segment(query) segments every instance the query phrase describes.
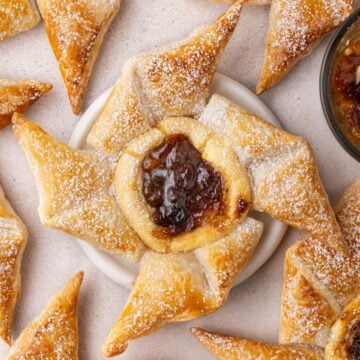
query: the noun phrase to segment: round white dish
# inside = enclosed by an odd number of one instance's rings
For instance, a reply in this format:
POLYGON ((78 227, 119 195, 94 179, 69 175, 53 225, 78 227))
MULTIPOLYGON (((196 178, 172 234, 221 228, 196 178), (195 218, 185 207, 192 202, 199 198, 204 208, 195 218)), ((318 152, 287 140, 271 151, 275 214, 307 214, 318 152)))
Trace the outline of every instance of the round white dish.
MULTIPOLYGON (((256 271, 268 260, 280 243, 288 226, 280 222, 263 213, 253 212, 249 216, 256 218, 264 223, 264 232, 258 245, 248 264, 239 275, 235 281, 234 286, 238 285, 244 281, 256 271)), ((211 94, 216 93, 226 97, 236 103, 240 105, 250 112, 279 127, 281 126, 277 119, 266 105, 253 93, 243 85, 224 75, 217 73, 214 79, 211 89, 211 94)), ((110 255, 94 247, 85 241, 79 240, 79 243, 90 260, 103 272, 114 281, 119 284, 130 289, 138 273, 138 266, 116 256, 110 255)), ((69 144, 71 147, 79 149, 89 149, 86 139, 100 112, 105 102, 111 91, 111 88, 103 92, 89 107, 80 119, 70 139, 69 144)))

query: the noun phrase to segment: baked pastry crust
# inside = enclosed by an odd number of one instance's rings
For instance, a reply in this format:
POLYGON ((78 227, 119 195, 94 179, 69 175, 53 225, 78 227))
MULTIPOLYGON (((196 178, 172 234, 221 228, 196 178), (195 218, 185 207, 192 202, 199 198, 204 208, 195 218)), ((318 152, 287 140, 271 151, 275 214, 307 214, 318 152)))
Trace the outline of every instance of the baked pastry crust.
POLYGON ((241 12, 241 2, 238 1, 222 16, 212 24, 197 31, 187 39, 130 59, 125 66, 123 73, 111 93, 98 119, 88 137, 88 143, 94 147, 110 153, 117 153, 133 138, 147 131, 164 117, 175 116, 198 116, 203 108, 209 92, 209 87, 216 70, 216 65, 236 26, 241 12))
POLYGON ((71 0, 41 0, 40 5, 40 10, 44 21, 50 44, 56 57, 69 97, 71 106, 73 111, 76 115, 80 114, 82 104, 84 95, 92 70, 94 64, 98 55, 103 39, 112 21, 120 8, 120 0, 81 0, 75 2, 71 0))
POLYGON ((319 176, 311 147, 303 138, 292 135, 270 124, 247 112, 239 106, 218 95, 213 95, 199 120, 217 134, 222 137, 232 145, 240 159, 247 168, 252 186, 253 196, 253 205, 255 210, 266 212, 276 219, 302 230, 306 231, 334 245, 341 251, 345 247, 340 230, 319 176))
POLYGON ((283 78, 299 60, 308 55, 317 44, 323 36, 343 22, 354 10, 355 1, 351 0, 330 1, 328 0, 272 0, 269 29, 267 34, 265 60, 257 86, 256 93, 260 94, 283 78))
MULTIPOLYGON (((331 360, 351 360, 355 358, 349 352, 355 336, 359 337, 358 333, 360 328, 360 296, 357 296, 354 300, 349 303, 344 310, 341 315, 332 327, 331 332, 330 340, 326 347, 325 351, 325 355, 326 359, 331 360)), ((356 354, 359 356, 359 353, 356 354)))
POLYGON ((340 315, 342 310, 349 301, 360 292, 360 264, 359 260, 360 248, 359 244, 360 236, 360 179, 347 189, 335 209, 336 215, 349 251, 345 254, 340 253, 332 245, 326 245, 315 238, 307 237, 290 248, 286 255, 279 339, 281 343, 307 343, 325 347, 328 341, 331 325, 340 315))
POLYGON ((246 170, 239 162, 234 150, 206 127, 191 118, 178 117, 176 118, 168 118, 162 121, 154 128, 143 135, 138 137, 124 150, 118 161, 115 178, 115 186, 117 199, 120 206, 131 227, 137 232, 139 236, 148 246, 157 251, 168 252, 189 251, 220 238, 226 234, 246 217, 251 203, 251 189, 246 170), (155 224, 152 219, 150 210, 142 193, 141 174, 141 167, 144 157, 154 148, 162 143, 168 136, 182 134, 186 136, 202 155, 203 159, 207 160, 223 177, 224 187, 223 191, 225 195, 224 202, 226 206, 224 215, 217 215, 215 223, 207 223, 196 229, 175 236, 164 234, 161 227, 155 224), (239 213, 238 205, 242 200, 248 205, 245 211, 239 213))
POLYGON ((27 230, 22 222, 16 214, 7 200, 1 187, 0 188, 0 269, 1 267, 0 276, 0 336, 6 343, 11 344, 12 325, 15 306, 20 295, 21 276, 20 271, 23 252, 27 242, 27 230))
POLYGON ((133 261, 139 259, 145 248, 143 244, 132 229, 128 226, 111 192, 111 186, 113 179, 113 173, 111 162, 105 161, 96 152, 75 150, 62 143, 58 142, 37 125, 31 122, 19 113, 13 115, 14 133, 18 140, 29 161, 40 195, 39 213, 41 221, 44 225, 61 230, 87 241, 105 251, 122 255, 133 261))
POLYGON ((322 360, 323 358, 321 350, 307 348, 295 345, 279 345, 271 344, 229 336, 219 334, 199 328, 192 328, 191 331, 204 346, 220 359, 225 360, 290 360, 322 360))
POLYGON ((0 129, 4 128, 11 122, 11 118, 14 112, 19 112, 21 113, 25 111, 43 95, 52 89, 52 85, 50 84, 28 80, 19 80, 17 81, 5 79, 0 79, 0 129))
POLYGON ((108 356, 114 356, 123 352, 127 347, 129 341, 148 334, 171 322, 190 320, 216 310, 225 303, 233 283, 237 275, 246 264, 261 237, 263 224, 248 217, 244 223, 240 224, 235 230, 222 239, 187 253, 169 253, 163 254, 150 251, 146 252, 141 261, 139 274, 127 302, 120 316, 114 325, 103 346, 103 355, 108 356))
POLYGON ((29 30, 37 25, 40 21, 40 16, 38 11, 34 0, 0 0, 0 41, 15 35, 21 32, 29 30))
POLYGON ((57 293, 52 296, 43 312, 29 324, 19 337, 4 360, 30 360, 41 359, 54 360, 58 359, 65 360, 74 360, 78 359, 78 324, 77 305, 79 292, 83 277, 83 272, 79 272, 57 293))

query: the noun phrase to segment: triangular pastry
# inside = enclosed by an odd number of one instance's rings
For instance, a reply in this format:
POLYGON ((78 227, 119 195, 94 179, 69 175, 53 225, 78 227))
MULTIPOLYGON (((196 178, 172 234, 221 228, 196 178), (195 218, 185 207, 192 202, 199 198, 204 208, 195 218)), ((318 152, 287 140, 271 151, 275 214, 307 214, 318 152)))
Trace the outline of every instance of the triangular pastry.
POLYGON ((5 79, 0 79, 0 129, 5 127, 11 122, 11 118, 14 112, 19 112, 21 113, 25 111, 43 95, 52 89, 52 85, 50 84, 28 80, 19 80, 17 81, 5 79))
POLYGON ((308 232, 336 245, 341 250, 344 246, 340 230, 326 193, 319 177, 313 153, 309 145, 304 139, 285 132, 247 112, 239 106, 218 95, 213 95, 199 120, 210 128, 217 134, 225 138, 234 148, 248 170, 253 188, 253 205, 256 210, 265 211, 273 217, 294 227, 308 232))
POLYGON ((335 1, 329 0, 272 0, 271 8, 269 29, 267 34, 265 60, 256 91, 259 94, 278 82, 284 77, 299 60, 308 55, 324 35, 343 22, 352 12, 354 8, 354 0, 339 0, 335 1))
POLYGON ((229 40, 237 24, 241 9, 241 1, 237 1, 227 12, 212 24, 201 29, 185 40, 139 55, 128 61, 124 68, 123 73, 111 93, 95 125, 88 136, 88 143, 97 148, 110 153, 118 153, 129 140, 145 132, 163 118, 169 116, 198 116, 204 106, 209 90, 209 86, 215 74, 217 62, 229 40))
POLYGON ((16 35, 17 33, 26 31, 36 26, 40 21, 40 16, 36 4, 34 0, 0 0, 0 40, 3 40, 12 36, 16 35))
POLYGON ((182 254, 171 253, 161 254, 154 252, 147 252, 141 260, 140 271, 126 305, 107 338, 103 347, 103 353, 107 356, 112 356, 122 353, 126 348, 129 341, 148 334, 170 322, 190 320, 216 310, 226 301, 233 282, 240 270, 244 267, 255 248, 261 236, 263 227, 258 221, 248 218, 244 223, 227 236, 222 239, 198 249, 194 252, 182 254))
POLYGON ((290 248, 286 254, 285 265, 284 283, 280 324, 280 334, 279 339, 281 343, 304 343, 313 344, 324 347, 327 343, 331 326, 348 302, 360 292, 360 179, 346 190, 342 198, 335 208, 336 215, 346 242, 348 250, 347 254, 340 254, 336 248, 319 241, 315 238, 307 237, 290 248))
POLYGON ((120 0, 81 0, 77 1, 69 0, 41 0, 40 4, 40 8, 49 40, 59 65, 61 73, 67 89, 72 109, 76 115, 80 114, 82 104, 84 95, 92 70, 94 64, 100 49, 101 44, 111 22, 119 10, 120 6, 120 0))
POLYGON ((23 150, 27 156, 39 190, 40 198, 39 212, 41 220, 44 225, 61 230, 88 241, 106 251, 117 254, 121 254, 133 260, 139 259, 145 247, 132 229, 128 226, 112 195, 110 187, 112 182, 113 174, 109 163, 105 161, 95 152, 74 150, 66 145, 55 140, 37 125, 29 121, 23 116, 17 113, 13 115, 14 132, 23 150))
POLYGON ((191 331, 204 346, 221 360, 304 360, 323 360, 322 351, 294 345, 283 345, 271 344, 250 340, 238 338, 238 337, 223 335, 212 332, 199 328, 192 328, 191 331))
POLYGON ((20 271, 23 252, 27 241, 27 232, 25 227, 5 198, 2 188, 0 186, 0 276, 0 336, 6 343, 11 344, 12 325, 15 306, 20 295, 21 276, 20 271))
POLYGON ((9 353, 4 360, 41 360, 39 359, 54 360, 58 359, 65 360, 78 360, 78 316, 77 305, 79 292, 83 277, 83 272, 79 272, 58 292, 51 297, 46 307, 40 315, 32 321, 20 335, 12 347, 9 353))

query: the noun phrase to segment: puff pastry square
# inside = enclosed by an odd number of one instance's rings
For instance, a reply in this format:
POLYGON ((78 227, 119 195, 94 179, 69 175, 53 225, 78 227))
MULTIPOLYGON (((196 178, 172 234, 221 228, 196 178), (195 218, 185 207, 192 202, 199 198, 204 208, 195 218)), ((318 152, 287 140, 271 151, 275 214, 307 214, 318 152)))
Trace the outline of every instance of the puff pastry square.
POLYGON ((76 1, 70 0, 41 0, 40 5, 40 10, 44 21, 50 44, 56 57, 69 97, 71 106, 73 111, 76 115, 80 114, 82 104, 84 95, 92 70, 94 64, 98 55, 103 39, 112 21, 120 8, 120 0, 80 0, 76 1))
POLYGON ((360 179, 346 190, 343 196, 335 208, 336 213, 348 250, 347 254, 339 253, 331 244, 326 245, 315 238, 307 237, 290 248, 287 253, 285 262, 284 287, 283 291, 279 342, 286 343, 307 343, 325 347, 328 341, 331 326, 341 313, 347 303, 360 292, 360 179))
POLYGON ((11 344, 12 325, 15 306, 20 295, 21 276, 20 272, 22 256, 27 240, 27 230, 22 222, 16 214, 7 200, 1 187, 0 188, 0 336, 6 343, 11 344))
POLYGON ((6 127, 11 122, 11 118, 14 112, 19 112, 21 113, 25 111, 43 95, 52 89, 52 85, 50 84, 28 80, 19 80, 17 81, 5 79, 0 79, 0 129, 6 127))
POLYGON ((77 305, 79 292, 83 277, 83 272, 79 272, 57 293, 52 296, 43 312, 28 325, 26 329, 22 332, 4 360, 38 360, 42 359, 51 360, 61 359, 62 360, 78 360, 78 324, 77 305))
POLYGON ((272 0, 271 7, 269 28, 267 34, 265 60, 257 86, 256 93, 260 94, 283 78, 299 60, 308 55, 317 44, 323 36, 343 22, 353 11, 355 2, 354 0, 339 0, 335 1, 329 0, 272 0))
POLYGON ((147 131, 164 117, 173 116, 198 116, 205 104, 211 82, 216 70, 216 65, 237 24, 241 9, 241 3, 237 2, 222 16, 212 24, 197 31, 187 39, 152 51, 135 57, 127 62, 121 76, 108 99, 95 125, 88 136, 88 143, 95 147, 109 153, 118 153, 129 140, 147 131))
POLYGON ((40 20, 40 16, 36 4, 34 0, 0 0, 0 40, 3 40, 12 36, 16 35, 18 33, 26 31, 36 26, 40 20))
POLYGON ((192 328, 191 331, 204 346, 220 359, 225 360, 307 360, 320 360, 324 359, 320 350, 314 350, 299 346, 293 345, 280 345, 270 344, 229 336, 219 334, 199 328, 192 328))

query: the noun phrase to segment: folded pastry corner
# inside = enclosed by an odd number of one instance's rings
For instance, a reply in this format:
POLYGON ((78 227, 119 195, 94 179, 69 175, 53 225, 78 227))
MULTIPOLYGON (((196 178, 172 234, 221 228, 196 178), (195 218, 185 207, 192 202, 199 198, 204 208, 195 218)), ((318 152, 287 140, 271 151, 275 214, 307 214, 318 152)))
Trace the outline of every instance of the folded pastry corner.
POLYGON ((120 0, 82 0, 78 1, 66 0, 42 0, 40 3, 40 10, 44 21, 50 44, 58 62, 60 69, 69 97, 71 106, 73 111, 76 115, 80 114, 82 104, 85 91, 95 62, 97 57, 104 37, 113 19, 120 9, 120 0))
POLYGON ((297 243, 288 250, 285 261, 284 285, 282 298, 279 339, 281 343, 306 343, 325 347, 328 341, 331 327, 333 323, 340 315, 343 309, 350 300, 360 292, 360 245, 360 179, 346 190, 343 196, 335 208, 336 213, 348 250, 346 254, 338 252, 337 248, 309 236, 297 243))
POLYGON ((38 189, 40 201, 39 210, 40 219, 44 225, 61 230, 90 242, 105 251, 116 254, 121 254, 132 260, 138 260, 144 251, 144 245, 132 229, 128 225, 116 203, 115 198, 110 193, 110 188, 113 176, 109 163, 100 157, 96 152, 75 150, 53 138, 40 127, 16 112, 13 117, 13 127, 14 133, 29 162, 38 189))
POLYGON ((354 10, 355 0, 341 0, 337 1, 321 0, 272 0, 271 4, 270 21, 267 37, 265 59, 261 74, 257 86, 256 93, 260 94, 283 78, 299 60, 308 55, 324 35, 343 22, 354 10))
POLYGON ((79 272, 73 278, 68 281, 62 289, 51 297, 46 307, 40 315, 36 318, 25 328, 11 348, 4 360, 35 359, 69 359, 73 360, 78 359, 78 316, 77 305, 79 292, 83 277, 83 272, 79 272))
POLYGON ((220 359, 227 360, 255 360, 259 359, 264 360, 280 360, 284 359, 303 360, 323 360, 321 349, 314 349, 293 345, 283 345, 271 344, 224 335, 219 334, 199 328, 192 328, 191 333, 210 351, 220 359))
POLYGON ((234 231, 222 239, 198 249, 194 252, 182 253, 169 253, 163 254, 150 251, 146 252, 141 261, 139 273, 127 302, 123 310, 103 345, 103 355, 108 356, 114 356, 124 352, 129 341, 148 334, 171 322, 190 320, 216 310, 225 302, 233 283, 239 272, 243 269, 261 237, 263 226, 258 221, 248 218, 234 231))
POLYGON ((215 94, 210 100, 199 120, 232 144, 240 159, 246 166, 251 179, 253 194, 253 203, 255 210, 266 212, 274 218, 299 229, 304 230, 345 251, 345 245, 343 241, 340 229, 319 176, 314 156, 311 147, 303 138, 290 134, 247 112, 239 106, 220 96, 215 94))
POLYGON ((0 2, 0 41, 10 37, 22 32, 29 30, 37 25, 40 21, 40 16, 36 4, 34 0, 6 0, 0 2))
POLYGON ((98 119, 88 137, 89 144, 106 152, 113 153, 118 153, 128 141, 145 132, 163 118, 171 116, 197 116, 203 108, 208 95, 209 87, 216 70, 216 65, 238 22, 242 5, 242 1, 237 1, 227 12, 212 24, 201 29, 187 39, 149 52, 135 57, 127 62, 120 78, 111 93, 98 119))
POLYGON ((20 295, 21 276, 20 271, 23 252, 27 242, 27 230, 22 222, 16 214, 7 200, 1 187, 0 188, 0 276, 0 336, 6 343, 11 344, 12 325, 15 306, 20 295))
POLYGON ((11 118, 14 112, 18 112, 22 113, 26 110, 41 97, 53 88, 51 84, 28 80, 19 80, 17 81, 5 79, 0 79, 0 130, 11 123, 11 118))

